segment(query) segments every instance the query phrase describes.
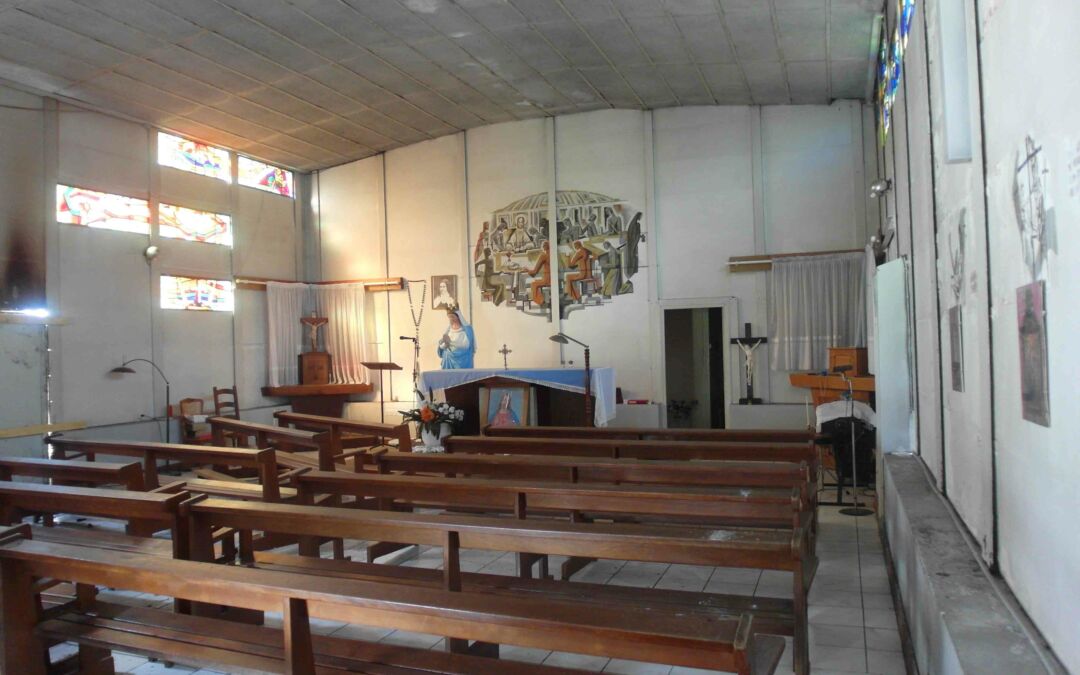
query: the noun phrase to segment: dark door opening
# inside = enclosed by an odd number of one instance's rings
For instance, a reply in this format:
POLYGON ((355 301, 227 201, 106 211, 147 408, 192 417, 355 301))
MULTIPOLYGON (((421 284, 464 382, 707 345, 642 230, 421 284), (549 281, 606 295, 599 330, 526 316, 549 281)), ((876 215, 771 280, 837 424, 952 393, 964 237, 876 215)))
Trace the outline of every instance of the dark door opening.
POLYGON ((725 345, 722 308, 665 309, 665 350, 668 426, 674 428, 724 428, 726 406, 724 398, 724 365, 725 345))

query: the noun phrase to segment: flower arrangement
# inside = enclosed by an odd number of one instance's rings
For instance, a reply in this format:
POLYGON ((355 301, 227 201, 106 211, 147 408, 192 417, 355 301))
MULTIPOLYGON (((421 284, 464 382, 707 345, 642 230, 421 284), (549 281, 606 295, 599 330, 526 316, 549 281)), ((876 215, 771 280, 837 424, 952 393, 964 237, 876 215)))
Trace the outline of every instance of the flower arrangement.
POLYGON ((417 408, 406 411, 398 411, 402 414, 404 422, 417 422, 422 430, 434 435, 438 434, 440 426, 445 423, 452 426, 464 421, 464 412, 446 403, 430 403, 424 402, 417 408))

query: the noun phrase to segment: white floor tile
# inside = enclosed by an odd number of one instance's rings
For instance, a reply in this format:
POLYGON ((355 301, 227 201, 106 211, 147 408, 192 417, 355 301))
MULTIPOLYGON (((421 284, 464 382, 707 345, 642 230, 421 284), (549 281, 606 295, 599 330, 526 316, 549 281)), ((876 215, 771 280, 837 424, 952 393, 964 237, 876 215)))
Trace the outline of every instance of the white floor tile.
POLYGON ((901 639, 898 630, 882 628, 866 628, 865 633, 866 645, 869 650, 898 653, 902 651, 901 639))
POLYGON ((864 627, 860 626, 839 626, 811 623, 809 627, 810 643, 819 647, 828 648, 839 647, 865 649, 864 627))
POLYGON ((542 663, 549 656, 551 652, 547 650, 523 647, 512 645, 500 645, 499 652, 499 657, 503 659, 531 663, 542 663))
POLYGON ((862 627, 864 618, 862 608, 817 607, 811 606, 808 612, 810 622, 825 625, 862 627))
POLYGON ((897 630, 897 625, 895 611, 891 610, 870 609, 865 611, 865 625, 870 628, 879 628, 897 630))
POLYGON ((673 667, 666 665, 640 662, 617 659, 611 659, 603 671, 605 673, 617 673, 621 675, 668 675, 673 667))
POLYGON ((906 667, 903 654, 895 652, 882 652, 870 650, 867 653, 869 667, 868 672, 878 675, 907 675, 906 667))
POLYGON ((544 665, 555 666, 567 668, 575 668, 595 672, 601 672, 608 663, 608 659, 604 657, 585 655, 563 652, 554 651, 544 660, 544 665))
POLYGON ((862 648, 852 648, 832 647, 832 648, 814 653, 812 657, 812 665, 820 669, 856 672, 865 672, 867 661, 866 650, 862 648))

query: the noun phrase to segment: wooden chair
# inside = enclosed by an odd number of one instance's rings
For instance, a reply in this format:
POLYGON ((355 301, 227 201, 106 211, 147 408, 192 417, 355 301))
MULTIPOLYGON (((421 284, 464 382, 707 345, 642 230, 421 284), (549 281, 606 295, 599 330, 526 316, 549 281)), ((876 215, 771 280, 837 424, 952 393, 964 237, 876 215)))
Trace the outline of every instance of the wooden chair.
POLYGON ((187 398, 180 400, 177 406, 179 413, 181 436, 181 443, 185 444, 206 445, 212 441, 210 426, 204 421, 197 421, 196 418, 205 414, 204 408, 205 404, 204 400, 200 398, 187 398))
POLYGON ((234 419, 239 419, 239 409, 237 389, 235 385, 231 387, 213 387, 214 416, 221 417, 230 417, 234 419))

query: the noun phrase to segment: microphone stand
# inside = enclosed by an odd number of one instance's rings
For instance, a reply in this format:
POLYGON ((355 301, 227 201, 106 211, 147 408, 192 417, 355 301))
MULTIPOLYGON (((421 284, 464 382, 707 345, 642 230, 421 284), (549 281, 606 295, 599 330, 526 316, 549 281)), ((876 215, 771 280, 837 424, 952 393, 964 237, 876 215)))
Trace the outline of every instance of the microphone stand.
POLYGON ((398 339, 412 341, 414 345, 414 356, 412 374, 412 379, 414 395, 419 394, 422 399, 423 397, 422 393, 420 393, 418 385, 419 368, 420 348, 419 339, 415 337, 405 336, 400 336, 398 339))
POLYGON ((853 389, 853 382, 847 375, 847 371, 851 366, 841 366, 836 369, 848 386, 849 418, 851 453, 851 470, 853 507, 840 509, 840 514, 859 517, 873 514, 872 510, 860 506, 858 498, 855 425, 853 389))

